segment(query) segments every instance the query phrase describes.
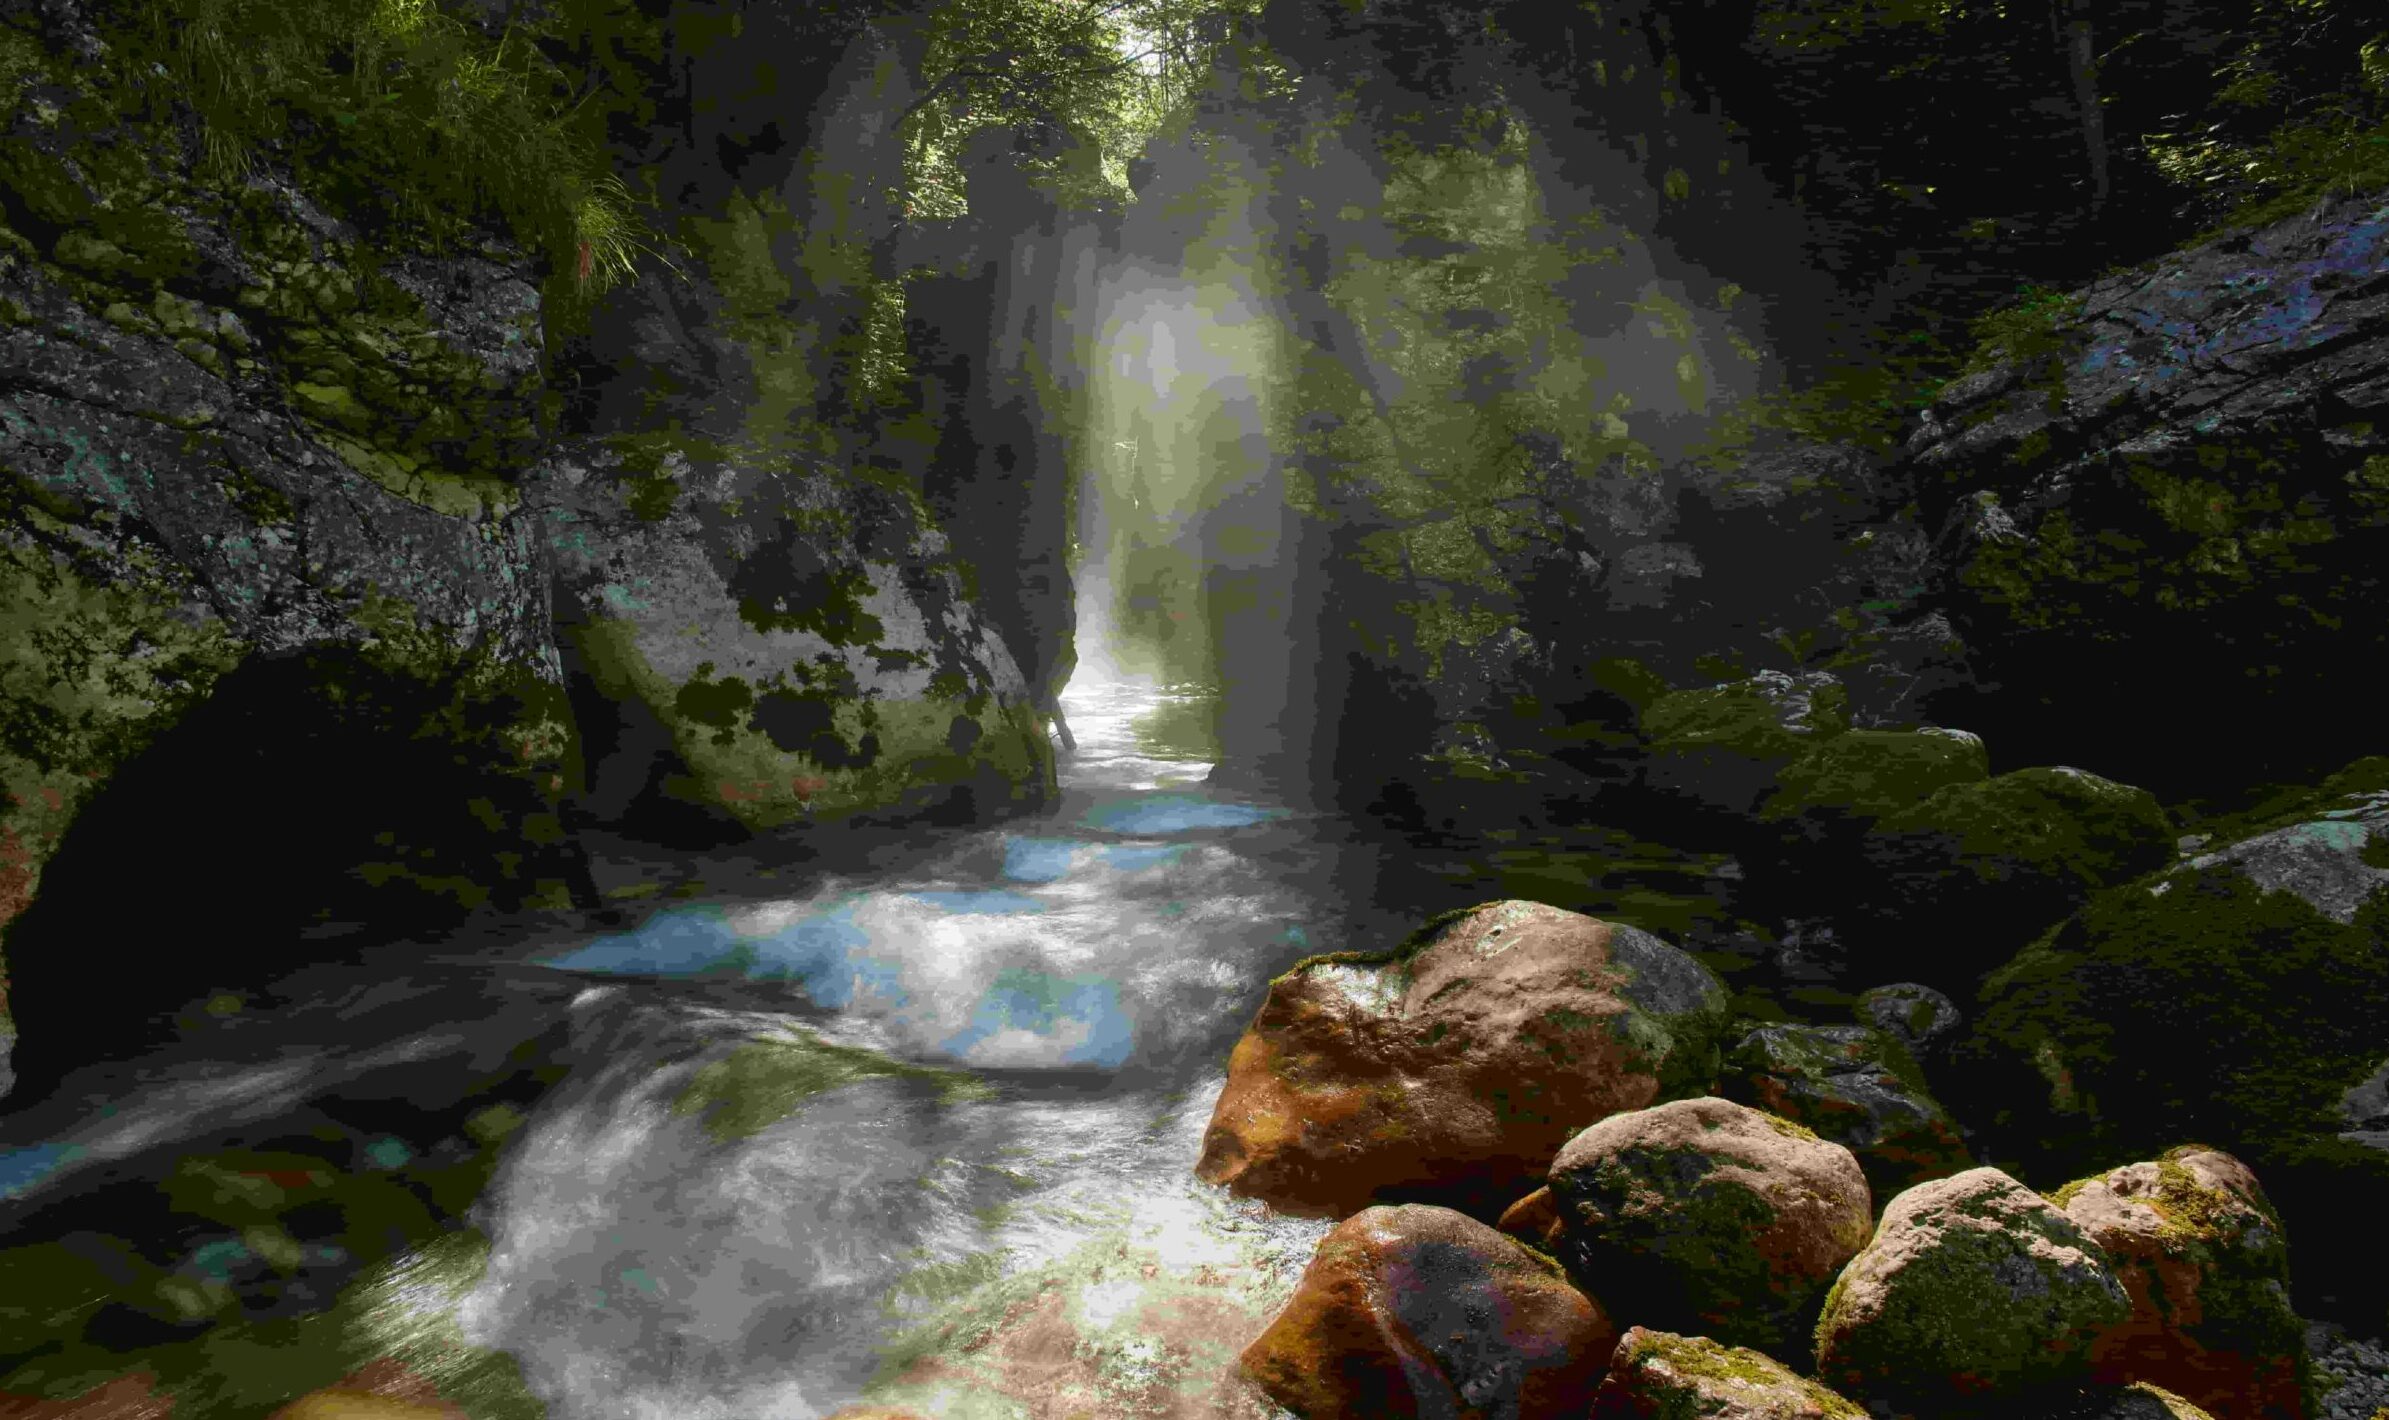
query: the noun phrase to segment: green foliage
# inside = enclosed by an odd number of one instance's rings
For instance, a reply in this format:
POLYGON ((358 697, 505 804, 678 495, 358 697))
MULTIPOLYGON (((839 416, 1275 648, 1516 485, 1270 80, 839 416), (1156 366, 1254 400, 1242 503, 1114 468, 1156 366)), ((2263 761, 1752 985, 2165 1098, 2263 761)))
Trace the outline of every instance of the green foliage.
POLYGON ((2080 296, 2027 283, 2018 288, 2015 299, 1978 318, 1973 324, 1975 346, 1962 368, 1967 373, 1984 371, 2008 362, 2031 362, 2063 350, 2065 343, 2060 327, 2080 310, 2080 296))
POLYGON ((904 214, 915 220, 957 218, 968 210, 958 158, 971 135, 989 128, 1008 129, 1045 149, 1025 163, 1043 186, 1067 206, 1128 200, 1126 162, 1167 117, 1209 79, 1213 56, 1229 41, 1236 20, 1258 13, 1258 0, 997 0, 985 4, 943 5, 889 24, 891 29, 914 29, 924 47, 920 95, 902 118, 909 191, 902 195, 904 214))
POLYGON ((2389 184, 2389 29, 2379 29, 2378 10, 2358 0, 2252 0, 2230 39, 2236 42, 2210 76, 2216 86, 2205 106, 2190 111, 2191 125, 2143 136, 2142 150, 2169 180, 2195 194, 2191 207, 2221 228, 2256 226, 2288 217, 2332 193, 2353 194, 2389 184))
POLYGON ((572 82, 524 29, 510 29, 494 42, 429 0, 319 0, 300 6, 269 0, 127 0, 128 24, 113 54, 121 90, 188 105, 200 119, 201 177, 221 184, 244 176, 269 152, 300 170, 349 211, 376 210, 436 243, 457 239, 482 220, 501 219, 517 240, 547 259, 551 300, 582 302, 632 277, 641 259, 654 257, 629 188, 608 168, 595 115, 574 106, 572 82), (153 81, 161 70, 175 81, 163 88, 153 81))

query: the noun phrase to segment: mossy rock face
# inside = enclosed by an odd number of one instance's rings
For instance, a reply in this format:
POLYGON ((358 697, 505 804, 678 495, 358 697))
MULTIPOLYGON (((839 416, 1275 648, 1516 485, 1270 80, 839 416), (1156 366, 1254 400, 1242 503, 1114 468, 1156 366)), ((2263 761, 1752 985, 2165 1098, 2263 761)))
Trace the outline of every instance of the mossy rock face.
POLYGON ((1053 790, 1053 757, 1031 695, 1001 637, 964 597, 960 569, 921 506, 901 490, 697 437, 640 437, 560 455, 542 477, 550 547, 576 610, 568 633, 581 670, 601 698, 638 705, 668 736, 669 760, 634 756, 595 767, 601 795, 609 782, 660 782, 664 794, 745 833, 846 821, 944 815, 962 822, 1042 802, 1053 790))
POLYGON ((1858 1026, 1786 1025, 1765 1026, 1748 1034, 1727 1053, 1719 1091, 1727 1097, 1795 1122, 1850 1150, 1857 1157, 1875 1198, 1883 1201, 1910 1186, 1976 1166, 1954 1122, 1930 1094, 1916 1062, 1893 1036, 1858 1026))
POLYGON ((1712 1097, 1677 1101, 1611 1117, 1575 1135, 1551 1162, 1548 1183, 1561 1230, 1557 1254, 1581 1287, 1622 1311, 1758 1349, 1794 1365, 1806 1365, 1809 1329, 1830 1280, 1866 1241, 1872 1221, 1868 1186, 1852 1152, 1788 1120, 1723 1099, 1712 1097))
POLYGON ((2012 1404, 2090 1379, 2093 1341, 2129 1315, 2130 1304, 2099 1248, 2059 1210, 1998 1169, 1980 1168, 1912 1188, 1892 1199, 1872 1240, 1837 1278, 1816 1324, 1817 1376, 1835 1389, 1896 1414, 1944 1415, 2012 1404))
POLYGON ((2151 1156, 2185 1138, 2223 1141, 2261 1175, 2292 1226, 2301 1305, 2332 1294, 2345 1306, 2379 1307, 2383 1286, 2343 1260, 2362 1226, 2344 1210, 2389 1186, 2389 1151, 2375 1145, 2352 1104, 2385 1055, 2378 1023, 2389 1017, 2389 891, 2351 898, 2350 885, 2368 879, 2389 830, 2389 796, 2360 792, 2308 805, 2281 824, 2137 882, 2107 890, 1985 980, 1975 1026, 1957 1048, 1951 1080, 1966 1097, 1951 1103, 1983 1132, 1991 1155, 2060 1176, 2078 1176, 2116 1160, 2151 1156))
POLYGON ((2099 888, 2155 868, 2172 857, 2173 833, 2163 811, 2147 792, 2067 767, 2028 769, 1946 787, 1920 802, 1881 818, 1854 843, 1855 863, 1834 888, 1844 894, 1839 902, 1811 905, 1827 912, 1855 952, 1950 992, 1969 992, 1980 975, 2099 888), (1910 961, 1905 952, 1922 935, 1937 941, 1937 951, 1910 961))
POLYGON ((2389 628, 2376 571, 2389 544, 2389 465, 2366 392, 2385 372, 2371 323, 2333 293, 2376 279, 2385 238, 2378 193, 2341 192, 2270 228, 2154 258, 2042 307, 2051 324, 2039 358, 2012 360, 1945 389, 1906 454, 1931 519, 1941 524, 1943 602, 1983 681, 2001 689, 1972 699, 1964 721, 2028 760, 2076 754, 2175 799, 2239 793, 2254 778, 2307 778, 2379 744, 2373 706, 2345 691, 2345 669, 2389 656, 2389 628), (2231 754, 2178 754, 2179 735, 2148 735, 2149 724, 2180 724, 2188 705, 2199 734, 2231 741, 2231 754), (2296 725, 2291 734, 2244 736, 2241 726, 2296 725), (2225 668, 2212 667, 2221 635, 2232 644, 2225 668))
POLYGON ((1677 1417, 1733 1416, 1759 1420, 1866 1420, 1866 1410, 1760 1351, 1728 1345, 1705 1336, 1682 1335, 1635 1325, 1620 1340, 1590 1411, 1591 1420, 1673 1420, 1677 1417))
POLYGON ((1773 820, 1814 820, 1821 824, 1878 820, 1917 807, 1941 789, 1980 782, 1990 775, 1987 751, 1979 737, 1955 730, 1853 730, 1815 745, 1778 774, 1776 791, 1764 803, 1761 816, 1773 820))
POLYGON ((1642 713, 1641 726, 1649 757, 1642 778, 1647 788, 1695 813, 1740 817, 1753 811, 1774 786, 1778 775, 1819 744, 1847 731, 1846 694, 1832 676, 1819 672, 1796 678, 1780 672, 1762 672, 1748 680, 1658 696, 1642 713))

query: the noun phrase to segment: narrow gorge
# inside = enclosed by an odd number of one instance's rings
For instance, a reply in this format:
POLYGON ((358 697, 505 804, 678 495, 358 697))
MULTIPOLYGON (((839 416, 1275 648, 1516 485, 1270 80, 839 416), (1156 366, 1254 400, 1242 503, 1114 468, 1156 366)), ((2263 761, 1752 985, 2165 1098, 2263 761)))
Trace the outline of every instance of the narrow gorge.
POLYGON ((1772 1417, 2389 1420, 2389 748, 2372 685, 2389 647, 2389 28, 2348 0, 0 0, 0 1417, 880 1420, 1772 1417))

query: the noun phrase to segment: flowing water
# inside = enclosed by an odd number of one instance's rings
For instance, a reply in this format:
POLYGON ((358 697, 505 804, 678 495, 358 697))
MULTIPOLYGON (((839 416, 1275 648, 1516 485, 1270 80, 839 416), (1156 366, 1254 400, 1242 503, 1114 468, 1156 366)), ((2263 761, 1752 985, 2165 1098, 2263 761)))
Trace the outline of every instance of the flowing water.
POLYGON ((1326 1224, 1280 1218, 1190 1176, 1232 1046, 1276 972, 1308 953, 1379 944, 1406 924, 1343 891, 1374 872, 1334 820, 1205 787, 1197 698, 1094 668, 1063 699, 1078 741, 1050 816, 947 837, 898 865, 810 881, 800 894, 675 902, 627 931, 481 939, 309 966, 258 998, 208 1002, 175 1052, 89 1068, 53 1100, 0 1121, 0 1391, 64 1398, 137 1370, 178 1388, 177 1416, 257 1414, 369 1362, 395 1360, 482 1413, 588 1417, 813 1417, 838 1409, 875 1381, 910 1375, 917 1403, 961 1415, 1005 1387, 1114 1399, 1121 1413, 1200 1386, 1282 1299, 1326 1224), (1043 1351, 1002 1342, 1004 1325, 1044 1327, 1043 1351))

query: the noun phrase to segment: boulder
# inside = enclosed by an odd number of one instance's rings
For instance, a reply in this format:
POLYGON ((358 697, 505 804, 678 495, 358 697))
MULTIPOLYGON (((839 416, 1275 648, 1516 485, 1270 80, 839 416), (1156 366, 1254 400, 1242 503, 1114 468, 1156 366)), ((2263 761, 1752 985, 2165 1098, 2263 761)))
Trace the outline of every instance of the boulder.
POLYGON ((1928 1092, 1913 1058, 1887 1033, 1858 1026, 1779 1024, 1756 1028, 1728 1051, 1719 1079, 1723 1096, 1801 1125, 1850 1150, 1865 1172, 1872 1196, 1883 1201, 1910 1186, 1976 1166, 1955 1124, 1928 1092))
POLYGON ((2389 656, 2378 571, 2389 525, 2389 297, 2381 277, 2389 224, 2378 192, 2341 192, 2282 222, 2148 260, 2044 305, 2045 338, 1940 392, 1909 444, 1903 478, 1917 491, 1924 521, 1947 529, 1930 581, 1968 651, 1981 691, 1928 702, 2031 761, 2080 754, 2174 800, 2231 796, 2256 779, 2307 779, 2379 745, 2378 715, 2364 696, 2347 693, 2346 670, 2389 656), (2229 752, 2181 754, 2184 738, 2229 743, 2229 752), (2280 734, 2247 733, 2261 724, 2296 728, 2280 734))
POLYGON ((1866 1242, 1873 1219, 1865 1177, 1851 1151, 1793 1123, 1724 1099, 1698 1097, 1613 1116, 1575 1135, 1550 1163, 1549 1184, 1563 1232, 1557 1254, 1581 1285, 1627 1315, 1805 1362, 1808 1328, 1832 1278, 1866 1242))
POLYGON ((2010 1406, 2090 1379, 2094 1343, 2131 1314, 2127 1296, 2098 1246, 2055 1206, 1996 1168, 1979 1168, 1909 1189, 1891 1201, 1873 1238, 1836 1280, 1816 1325, 1817 1376, 1836 1389, 1899 1415, 1941 1415, 2010 1406))
POLYGON ((1922 983, 1904 982, 1873 988, 1861 993, 1853 1007, 1860 1021, 1894 1037, 1915 1057, 1922 1060, 1937 1056, 1953 1043, 1964 1017, 1949 996, 1922 983))
POLYGON ((2093 1344, 2094 1379, 2111 1382, 2150 1381, 2196 1402, 2221 1420, 2298 1420, 2311 1412, 2305 1378, 2310 1369, 2302 1321, 2291 1307, 2286 1233, 2253 1174, 2229 1154, 2193 1145, 2068 1184, 2049 1196, 2105 1251, 2132 1304, 2132 1316, 2093 1344))
POLYGON ((1568 1137, 1607 1115, 1709 1088, 1726 994, 1705 966, 1646 932, 1531 902, 1503 900, 1439 917, 1389 953, 1336 953, 1305 960, 1271 983, 1267 999, 1230 1057, 1228 1079, 1206 1134, 1197 1176, 1291 1213, 1342 1217, 1383 1199, 1441 1200, 1489 1217, 1530 1188, 1568 1137))
POLYGON ((2174 835, 2162 809, 2149 793, 2068 766, 2031 768, 1939 789, 1929 797, 1875 820, 1856 844, 1849 868, 1832 880, 1844 895, 1832 914, 1861 969, 1871 959, 1910 973, 1943 990, 1965 992, 2015 949, 2100 889, 2161 866, 2173 857, 2174 835), (1912 953, 1920 935, 1933 939, 1932 953, 1912 953))
POLYGON ((1813 745, 1776 775, 1775 787, 1760 809, 1762 819, 1783 824, 1805 837, 1819 837, 1839 828, 1860 826, 1916 806, 1943 788, 1979 782, 1990 777, 1989 757, 1982 739, 1967 732, 1935 727, 1908 730, 1854 729, 1813 745))
POLYGON ((2108 889, 1990 976, 1944 1080, 1945 1102, 1974 1128, 1983 1157, 2046 1178, 2082 1177, 2121 1159, 2151 1159, 2184 1139, 2222 1140, 2257 1173, 2300 1245, 2291 1255, 2294 1295, 2307 1315, 2342 1315, 2370 1327, 2389 1304, 2389 1277, 2360 1259, 2378 1251, 2370 1201, 2389 1190, 2389 1150, 2368 1141, 2366 1084, 2384 1065, 2380 1022, 2389 1018, 2389 890, 2354 899, 2349 888, 2389 859, 2389 760, 2368 760, 2252 822, 2214 825, 2214 848, 2140 881, 2108 889))
POLYGON ((1055 771, 1037 700, 1002 636, 964 591, 965 570, 922 502, 908 491, 699 439, 628 435, 553 453, 533 485, 556 574, 568 666, 605 751, 591 763, 593 805, 610 817, 682 824, 692 837, 710 822, 726 841, 755 831, 843 823, 861 815, 892 819, 942 816, 957 823, 1047 800, 1055 771))
POLYGON ((1242 1354, 1241 1368, 1277 1402, 1312 1420, 1403 1415, 1553 1416, 1582 1414, 1616 1342, 1616 1331, 1598 1304, 1570 1284, 1559 1266, 1466 1215, 1431 1205, 1365 1208, 1326 1235, 1286 1308, 1242 1354))
POLYGON ((1649 748, 1642 782, 1649 791, 1695 815, 1734 820, 1752 812, 1775 787, 1779 774, 1819 743, 1848 730, 1844 693, 1833 675, 1816 671, 1797 677, 1779 671, 1762 671, 1745 680, 1661 695, 1644 710, 1640 724, 1649 748))
POLYGON ((1811 1379, 1805 1378, 1765 1354, 1698 1336, 1686 1336, 1635 1326, 1619 1341, 1607 1374, 1593 1398, 1590 1420, 1670 1420, 1679 1416, 1699 1416, 1706 1420, 1865 1420, 1867 1411, 1811 1379))

